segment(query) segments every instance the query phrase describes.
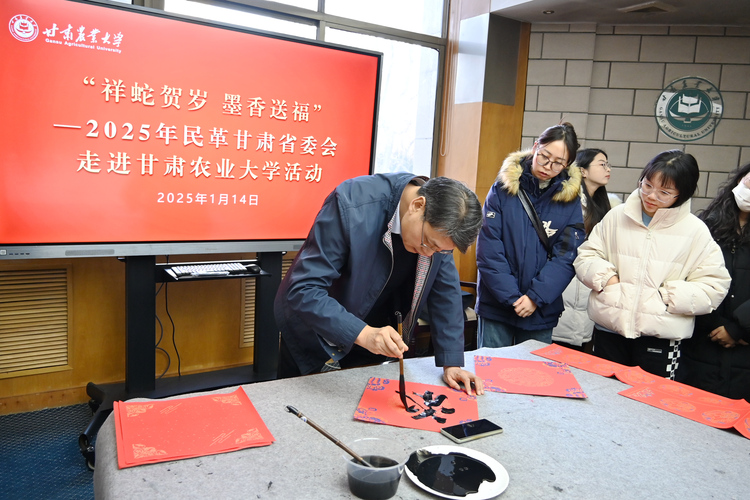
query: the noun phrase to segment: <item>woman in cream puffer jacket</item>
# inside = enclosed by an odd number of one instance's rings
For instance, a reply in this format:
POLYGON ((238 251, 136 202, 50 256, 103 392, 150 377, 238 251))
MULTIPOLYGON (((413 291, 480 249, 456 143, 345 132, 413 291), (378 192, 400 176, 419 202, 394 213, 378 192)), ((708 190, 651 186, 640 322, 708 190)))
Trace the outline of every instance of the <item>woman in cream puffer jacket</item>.
POLYGON ((679 341, 692 335, 695 315, 709 314, 720 304, 729 289, 730 277, 724 265, 722 253, 704 223, 690 212, 690 198, 695 191, 699 174, 697 163, 692 156, 676 149, 659 154, 649 162, 641 175, 639 188, 630 195, 624 204, 612 209, 596 227, 581 246, 574 264, 578 278, 591 289, 588 307, 589 316, 597 325, 594 337, 594 354, 627 366, 639 366, 652 373, 673 378, 679 357, 679 341))

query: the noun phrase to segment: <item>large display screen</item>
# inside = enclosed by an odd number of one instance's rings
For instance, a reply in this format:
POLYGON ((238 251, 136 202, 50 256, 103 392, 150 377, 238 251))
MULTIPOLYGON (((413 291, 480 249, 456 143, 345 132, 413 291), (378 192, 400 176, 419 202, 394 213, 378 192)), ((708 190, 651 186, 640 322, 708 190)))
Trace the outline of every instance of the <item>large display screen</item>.
POLYGON ((371 173, 380 66, 380 54, 254 32, 237 27, 188 20, 147 9, 62 0, 3 0, 0 4, 0 106, 2 110, 0 160, 0 259, 60 256, 48 249, 59 249, 66 255, 191 253, 195 251, 252 250, 247 242, 279 242, 304 239, 325 196, 344 179, 371 173), (178 244, 211 242, 207 246, 178 244))

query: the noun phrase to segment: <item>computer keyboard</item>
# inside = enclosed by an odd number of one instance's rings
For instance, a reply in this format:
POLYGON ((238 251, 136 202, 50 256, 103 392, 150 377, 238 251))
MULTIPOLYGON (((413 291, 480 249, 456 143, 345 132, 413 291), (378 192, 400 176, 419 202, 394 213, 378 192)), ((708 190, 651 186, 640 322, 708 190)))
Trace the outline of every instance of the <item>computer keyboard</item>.
POLYGON ((166 269, 173 277, 178 278, 189 276, 220 276, 234 274, 241 274, 258 272, 259 268, 254 263, 247 267, 243 264, 238 262, 223 262, 221 263, 202 264, 180 265, 176 265, 166 269), (252 266, 256 269, 251 269, 252 266))

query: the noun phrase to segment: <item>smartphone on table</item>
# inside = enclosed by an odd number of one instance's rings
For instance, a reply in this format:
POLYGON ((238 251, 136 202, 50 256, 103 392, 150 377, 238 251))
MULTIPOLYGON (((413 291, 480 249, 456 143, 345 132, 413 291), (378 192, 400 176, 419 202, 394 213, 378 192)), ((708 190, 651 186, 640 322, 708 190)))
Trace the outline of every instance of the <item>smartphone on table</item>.
POLYGON ((480 419, 478 420, 441 428, 441 433, 457 443, 462 443, 473 440, 492 435, 502 433, 503 428, 487 419, 480 419))

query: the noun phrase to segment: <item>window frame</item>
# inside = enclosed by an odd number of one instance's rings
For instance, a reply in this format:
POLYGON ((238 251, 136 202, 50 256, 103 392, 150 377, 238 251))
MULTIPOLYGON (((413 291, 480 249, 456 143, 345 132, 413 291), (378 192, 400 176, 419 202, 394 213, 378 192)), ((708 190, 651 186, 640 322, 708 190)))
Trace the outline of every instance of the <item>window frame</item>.
MULTIPOLYGON (((329 43, 324 40, 325 27, 419 45, 437 50, 438 56, 438 69, 436 86, 430 168, 431 176, 436 176, 438 163, 441 122, 441 111, 443 107, 448 28, 450 7, 450 0, 443 0, 442 36, 438 37, 384 26, 332 15, 324 12, 325 0, 318 0, 318 9, 315 11, 268 0, 190 0, 195 2, 213 6, 240 10, 246 12, 292 22, 316 26, 316 41, 329 43)), ((133 4, 164 10, 164 0, 133 0, 133 4)))

